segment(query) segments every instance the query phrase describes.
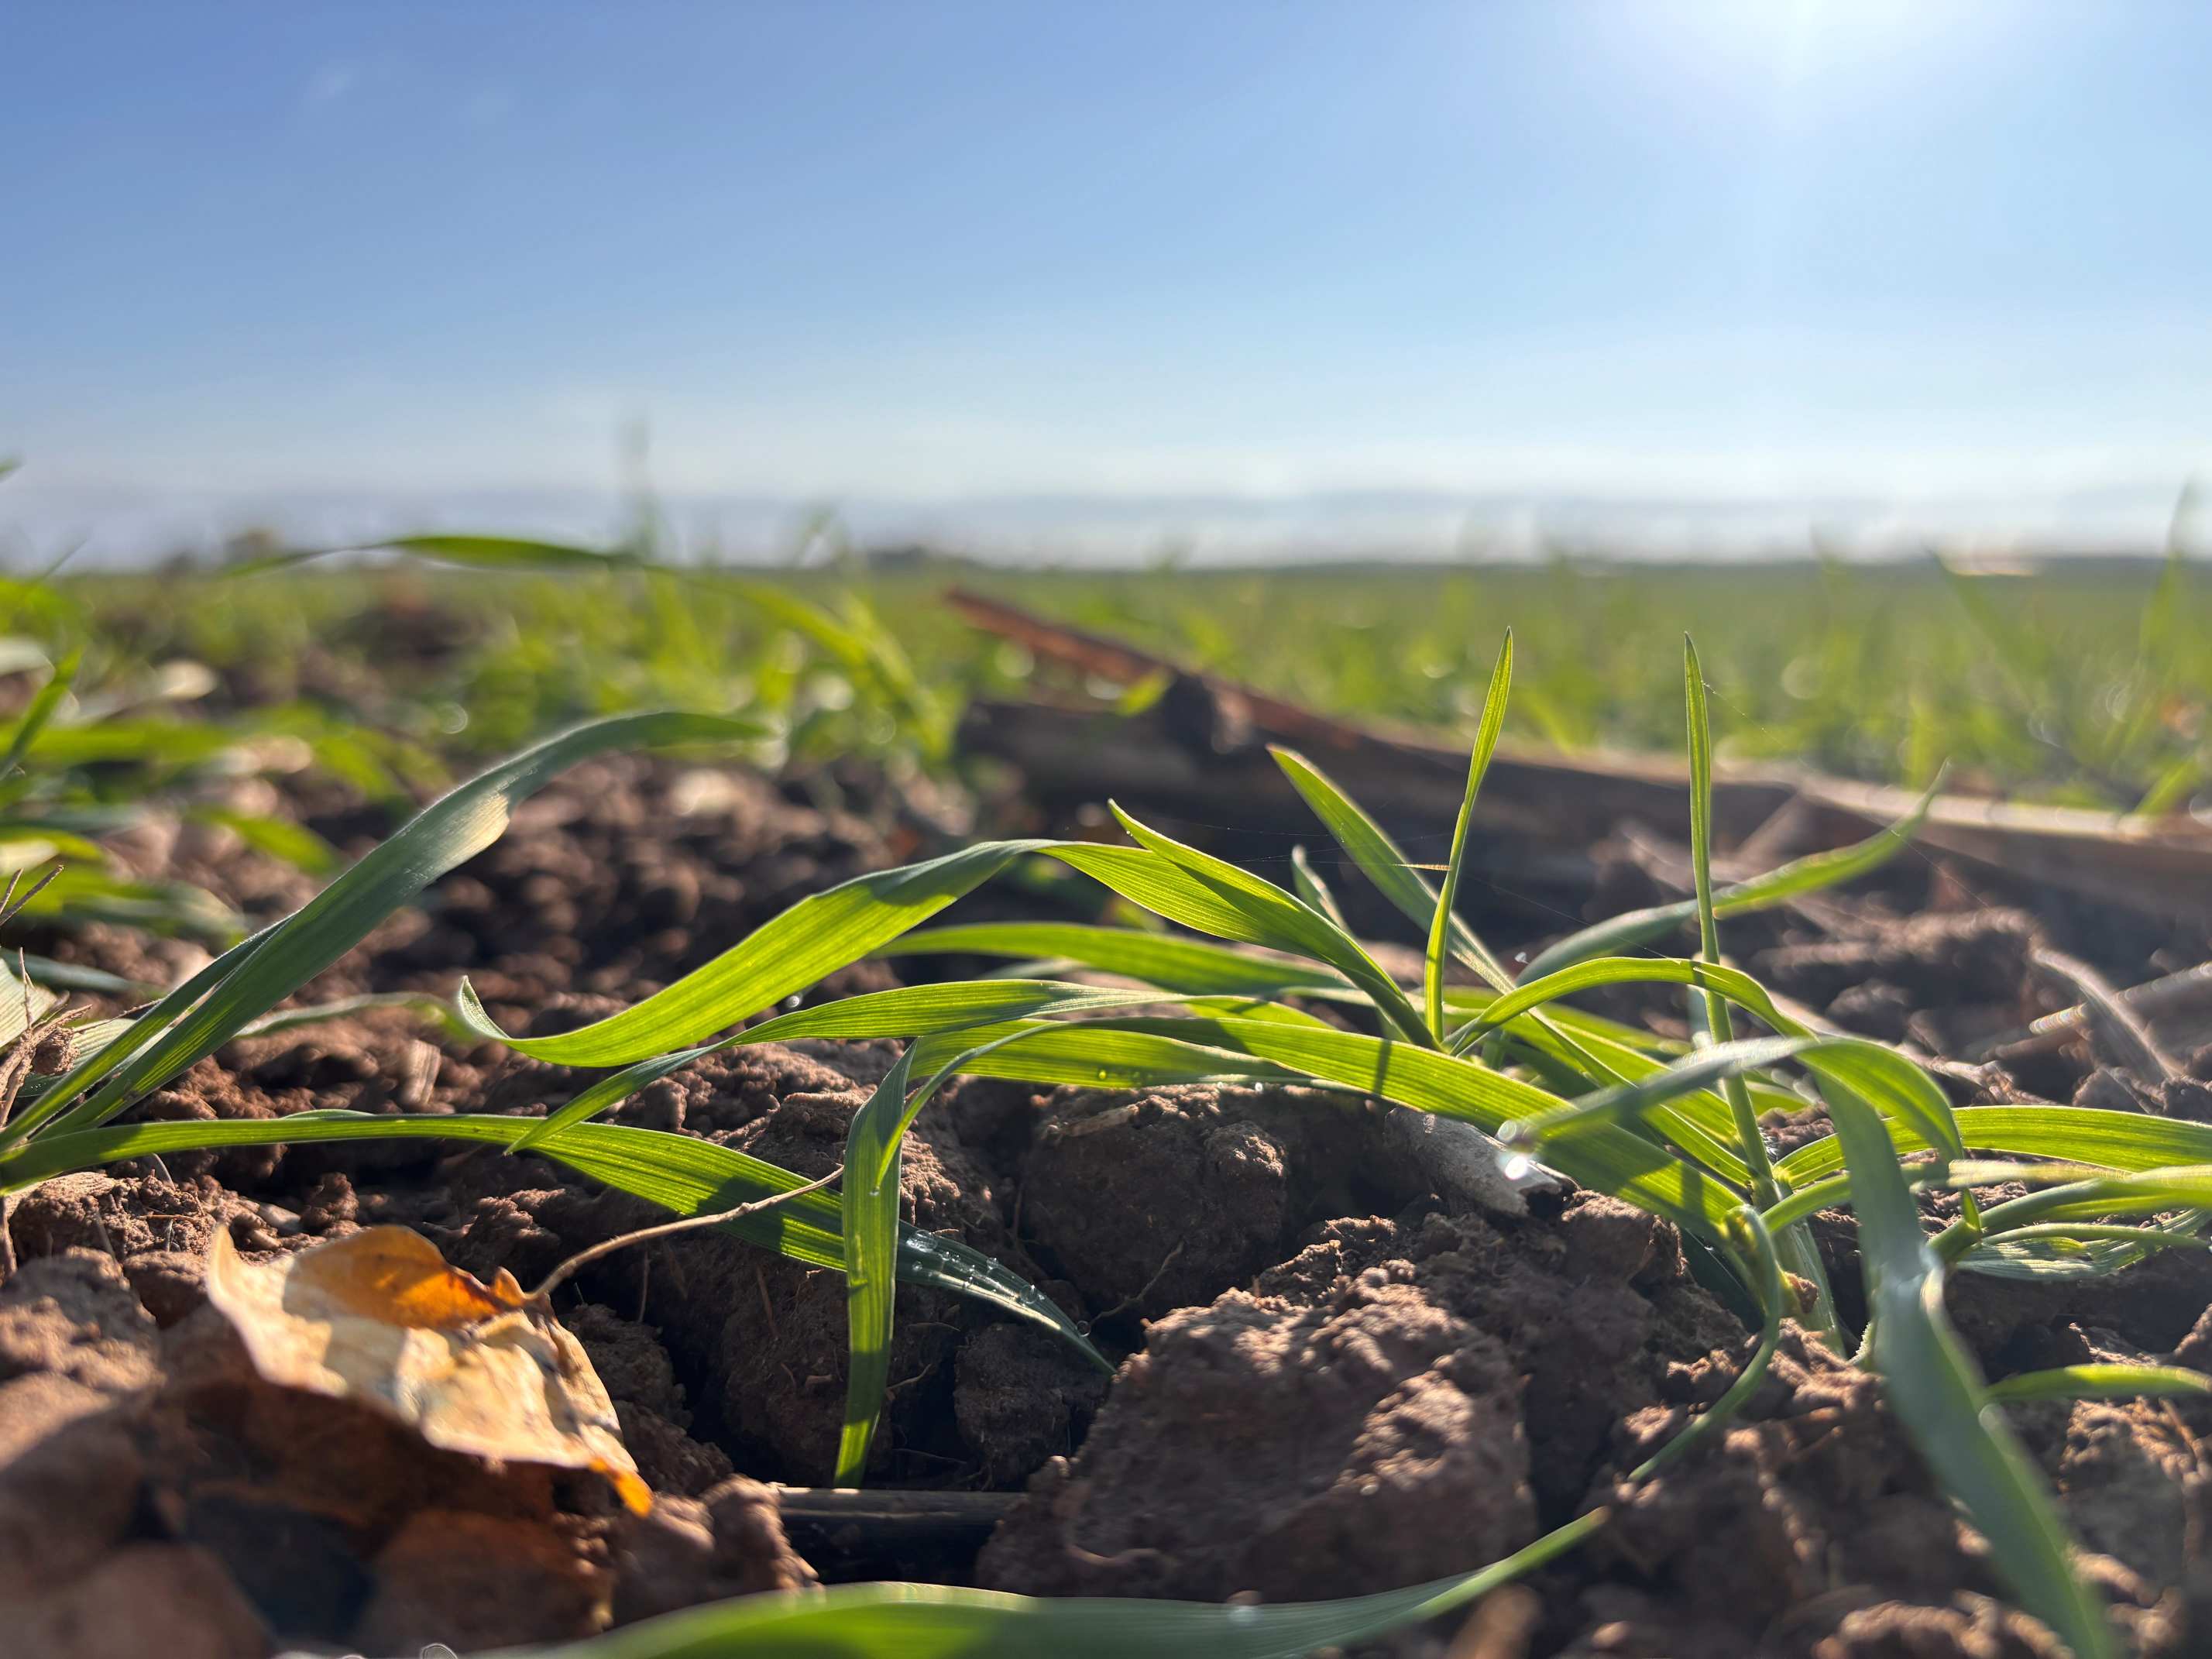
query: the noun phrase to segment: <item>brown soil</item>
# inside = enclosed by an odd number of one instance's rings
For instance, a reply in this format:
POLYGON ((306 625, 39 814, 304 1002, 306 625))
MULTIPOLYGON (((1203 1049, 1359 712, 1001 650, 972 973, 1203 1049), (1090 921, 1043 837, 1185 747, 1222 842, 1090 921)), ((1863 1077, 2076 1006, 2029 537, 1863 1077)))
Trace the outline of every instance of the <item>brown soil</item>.
MULTIPOLYGON (((902 1164, 907 1218, 997 1256, 1047 1290, 1122 1364, 1110 1385, 1050 1338, 951 1296, 904 1288, 873 1485, 1019 1497, 994 1535, 808 1530, 802 1560, 766 1482, 822 1485, 832 1468, 845 1379, 843 1295, 836 1279, 706 1232, 618 1252, 563 1289, 558 1313, 590 1352, 658 1505, 641 1521, 622 1515, 596 1477, 486 1465, 430 1449, 376 1417, 260 1384, 201 1290, 206 1247, 221 1230, 246 1255, 291 1250, 378 1222, 415 1226, 469 1271, 534 1279, 574 1250, 661 1217, 537 1158, 425 1142, 181 1155, 55 1182, 9 1204, 13 1269, 0 1285, 0 1626, 58 1659, 145 1651, 258 1659, 289 1644, 386 1655, 550 1640, 851 1566, 1032 1592, 1291 1599, 1372 1591, 1468 1568, 1603 1500, 1622 1509, 1597 1541, 1537 1577, 1534 1616, 1492 1619, 1481 1654, 1878 1659, 2025 1659, 2057 1651, 2047 1632, 2004 1605, 1979 1543, 1940 1499, 1869 1379, 1792 1334, 1769 1382, 1722 1443, 1631 1493, 1618 1479, 1724 1388, 1749 1346, 1744 1328, 1692 1279, 1673 1229, 1597 1195, 1560 1189, 1518 1214, 1449 1213, 1364 1106, 1303 1091, 1189 1088, 1118 1094, 969 1081, 921 1114, 902 1164)), ((780 784, 745 772, 620 759, 580 769, 520 812, 510 834, 310 988, 309 1001, 363 989, 451 989, 464 970, 511 1030, 566 1030, 672 981, 807 891, 925 853, 963 830, 956 800, 859 776, 780 784)), ((1923 862, 1893 870, 1865 895, 1732 925, 1735 946, 1777 989, 1851 1027, 1952 1056, 2053 1005, 2027 956, 2045 938, 2130 981, 2153 972, 2134 939, 2083 932, 2078 915, 2012 907, 1923 862)), ((2019 1412, 2135 1651, 2160 1659, 2212 1649, 2204 1408, 2108 1401, 2019 1412)), ((307 1109, 543 1112, 574 1091, 576 1077, 502 1050, 429 1041, 403 1015, 377 1015, 229 1045, 148 1103, 153 1117, 280 1117, 307 1109)), ((2179 1251, 2084 1291, 1960 1274, 1952 1297, 1961 1328, 1994 1374, 2119 1355, 2212 1364, 2212 1259, 2179 1251)), ((724 1054, 641 1091, 613 1120, 715 1139, 811 1176, 827 1172, 893 1047, 800 1042, 724 1054)), ((259 919, 296 903, 307 888, 283 867, 198 826, 132 848, 146 874, 188 874, 259 919)), ((1965 1099, 2117 1089, 2113 1103, 2181 1112, 2190 1098, 2080 1044, 1951 1079, 1965 1099)), ((97 929, 24 942, 126 975, 168 979, 201 957, 193 945, 97 929)), ((380 834, 377 814, 316 785, 255 804, 292 810, 351 851, 380 834)), ((1650 861, 1599 847, 1592 911, 1671 896, 1650 861)), ((1667 1028, 1680 1001, 1625 989, 1605 1009, 1667 1028)), ((841 974, 825 995, 896 983, 879 963, 841 974)), ((1450 1625, 1389 1644, 1402 1654, 1443 1654, 1450 1625)), ((1811 1108, 1773 1127, 1790 1143, 1820 1130, 1811 1108)), ((1827 1231, 1850 1293, 1849 1218, 1827 1231)))

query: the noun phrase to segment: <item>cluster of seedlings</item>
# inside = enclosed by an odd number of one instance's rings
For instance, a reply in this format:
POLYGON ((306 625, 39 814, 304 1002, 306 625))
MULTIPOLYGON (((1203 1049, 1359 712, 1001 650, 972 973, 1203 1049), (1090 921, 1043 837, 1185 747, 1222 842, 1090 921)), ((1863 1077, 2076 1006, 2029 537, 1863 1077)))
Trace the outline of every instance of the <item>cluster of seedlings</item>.
MULTIPOLYGON (((2212 1126, 2135 1113, 2040 1105, 1956 1106, 1941 1080, 1900 1049, 1787 1006, 1724 957, 1720 923, 1867 873, 1908 842, 1913 822, 1731 886, 1714 883, 1706 686, 1693 650, 1686 659, 1695 896, 1582 928, 1511 972, 1458 913, 1477 795, 1504 723, 1513 662, 1510 635, 1492 673, 1452 849, 1434 884, 1376 823, 1301 755, 1277 758, 1344 855, 1426 939, 1416 973, 1384 965, 1308 863, 1280 887, 1119 812, 1124 841, 1000 841, 857 877, 804 897, 663 989, 566 1030, 508 1030, 468 983, 441 1018, 538 1066, 599 1073, 542 1118, 468 1109, 418 1115, 313 1110, 279 1118, 156 1121, 138 1109, 200 1060, 244 1036, 358 1008, 285 1005, 441 877, 489 847, 526 799, 568 766, 623 750, 758 742, 748 722, 687 714, 628 714, 592 722, 526 750, 448 793, 275 923, 232 945, 134 1014, 62 1032, 27 969, 0 988, 0 1020, 13 1020, 0 1138, 0 1190, 13 1194, 123 1161, 239 1148, 432 1139, 532 1152, 676 1218, 600 1248, 704 1227, 843 1279, 847 1354, 834 1482, 863 1486, 890 1389, 900 1285, 982 1302, 1101 1373, 1113 1371, 1085 1325, 1006 1261, 902 1218, 902 1160, 917 1118, 960 1079, 1097 1091, 1258 1088, 1401 1146, 1434 1190, 1488 1191, 1502 1205, 1553 1170, 1619 1212, 1668 1223, 1671 1260, 1755 1333, 1733 1369, 1668 1414, 1605 1498, 1526 1541, 1526 1520, 1439 1545, 1462 1565, 1401 1589, 1323 1601, 1176 1599, 1177 1583, 1130 1581, 1154 1599, 1073 1600, 900 1583, 745 1598, 631 1626, 569 1651, 599 1659, 799 1651, 1208 1651, 1288 1656, 1365 1641, 1465 1606, 1608 1536, 1632 1550, 1656 1477, 1702 1455, 1778 1389, 1880 1399, 1934 1485, 1977 1531, 2012 1601, 2080 1659, 2117 1653, 2118 1638, 2041 1471, 2006 1422, 2006 1402, 2204 1393, 2212 1382, 2177 1366, 2061 1364, 1986 1386, 1944 1310, 1954 1272, 2057 1284, 2101 1279, 2197 1238, 2212 1202, 2212 1126), (713 1140, 599 1119, 665 1081, 763 1044, 892 1042, 830 1174, 811 1176, 713 1140), (1140 923, 927 922, 949 904, 1046 860, 1107 888, 1140 923), (878 955, 998 957, 1013 965, 993 975, 806 1000, 829 980, 878 955), (1678 988, 1689 1036, 1673 1042, 1576 1007, 1572 999, 1622 986, 1678 988), (1781 1110, 1804 1128, 1784 1150, 1761 1127, 1781 1110), (1855 1247, 1838 1250, 1832 1220, 1855 1217, 1855 1247), (1695 954, 1657 953, 1687 923, 1695 954)), ((1468 1231, 1393 1244, 1342 1231, 1314 1246, 1330 1262, 1455 1262, 1481 1251, 1468 1231)), ((1640 1221, 1621 1278, 1651 1275, 1652 1231, 1640 1221)), ((521 1301, 539 1320, 577 1260, 521 1301)), ((1302 1255, 1261 1282, 1295 1303, 1302 1255)), ((1620 1233, 1593 1209, 1571 1236, 1593 1242, 1620 1233)), ((1461 1364, 1491 1339, 1478 1324, 1454 1340, 1461 1364)), ((1143 1387, 1143 1355, 1119 1386, 1143 1387)), ((1169 1321, 1156 1346, 1191 1334, 1169 1321)))

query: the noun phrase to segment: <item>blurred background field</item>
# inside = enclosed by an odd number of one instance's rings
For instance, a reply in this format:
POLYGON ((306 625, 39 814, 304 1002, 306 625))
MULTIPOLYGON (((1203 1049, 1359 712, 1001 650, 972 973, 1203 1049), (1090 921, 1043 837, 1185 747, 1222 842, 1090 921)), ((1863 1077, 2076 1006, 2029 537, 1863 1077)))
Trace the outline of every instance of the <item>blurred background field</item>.
MULTIPOLYGON (((1027 696, 1040 669, 1020 647, 977 634, 941 601, 957 585, 1330 713, 1470 731, 1498 631, 1510 624, 1522 644, 1516 701, 1524 739, 1569 748, 1668 751, 1677 739, 1679 637, 1694 629, 1709 669, 1724 757, 1796 761, 1843 776, 1922 785, 1948 760, 1954 787, 2132 811, 2184 811, 2203 789, 2212 672, 2212 597, 2179 550, 2165 561, 2109 558, 1977 568, 1936 562, 1659 565, 1565 558, 1535 565, 1354 565, 1092 572, 1006 569, 911 552, 799 568, 453 569, 410 561, 359 568, 313 565, 256 574, 106 574, 9 584, 7 629, 59 651, 83 642, 100 672, 185 659, 206 665, 262 704, 294 702, 447 755, 497 753, 565 721, 645 705, 750 708, 777 716, 801 759, 855 752, 943 763, 965 700, 1027 696)), ((1121 700, 1123 690, 1066 684, 1054 691, 1121 700)))

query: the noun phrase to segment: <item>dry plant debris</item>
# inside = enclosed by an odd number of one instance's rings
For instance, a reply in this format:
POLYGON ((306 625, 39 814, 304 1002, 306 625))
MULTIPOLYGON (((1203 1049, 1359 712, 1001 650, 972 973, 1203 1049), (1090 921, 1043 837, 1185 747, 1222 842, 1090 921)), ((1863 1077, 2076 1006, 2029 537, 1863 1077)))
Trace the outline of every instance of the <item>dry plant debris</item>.
POLYGON ((207 1281, 209 1299, 238 1331, 258 1373, 278 1386, 365 1404, 411 1427, 433 1446, 493 1460, 594 1469, 606 1474, 628 1507, 641 1515, 651 1508, 652 1497, 620 1437, 616 1413, 582 1346, 502 1270, 489 1285, 447 1263, 434 1244, 404 1227, 378 1225, 289 1256, 249 1262, 220 1230, 212 1241, 207 1281))

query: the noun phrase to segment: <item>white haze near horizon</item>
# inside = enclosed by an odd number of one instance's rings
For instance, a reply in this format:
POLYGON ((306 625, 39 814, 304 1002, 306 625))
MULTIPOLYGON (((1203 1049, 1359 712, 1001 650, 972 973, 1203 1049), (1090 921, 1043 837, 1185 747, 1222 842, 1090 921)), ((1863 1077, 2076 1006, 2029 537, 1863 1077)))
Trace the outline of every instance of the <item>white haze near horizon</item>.
MULTIPOLYGON (((1529 560, 1562 548, 1632 559, 1761 558, 1826 552, 1849 558, 1888 558, 1933 547, 1983 551, 2152 554, 2166 545, 2185 481, 2176 477, 1990 495, 1698 495, 1648 492, 1329 490, 1300 494, 1013 495, 936 500, 795 497, 675 490, 654 497, 677 556, 775 562, 798 552, 810 526, 831 514, 845 540, 860 548, 921 546, 996 562, 1115 568, 1173 554, 1198 565, 1346 558, 1529 560)), ((415 532, 470 532, 604 544, 634 520, 635 505, 618 490, 527 489, 204 490, 40 483, 29 470, 0 485, 0 562, 21 570, 67 556, 77 568, 127 568, 219 553, 233 538, 253 533, 295 546, 357 546, 415 532)))

